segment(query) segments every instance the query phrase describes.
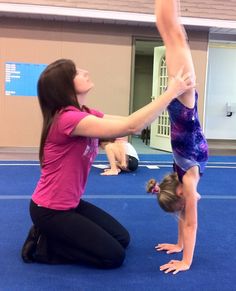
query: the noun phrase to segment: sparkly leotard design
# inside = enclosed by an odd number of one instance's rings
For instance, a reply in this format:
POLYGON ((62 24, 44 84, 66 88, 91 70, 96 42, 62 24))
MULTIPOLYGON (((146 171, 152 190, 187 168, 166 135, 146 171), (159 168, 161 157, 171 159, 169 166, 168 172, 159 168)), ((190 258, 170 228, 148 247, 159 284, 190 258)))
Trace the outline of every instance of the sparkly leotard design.
POLYGON ((204 170, 206 163, 208 159, 208 147, 207 142, 203 133, 201 127, 198 116, 197 105, 198 95, 196 91, 195 96, 195 104, 193 108, 189 108, 182 104, 178 99, 174 99, 169 105, 167 109, 168 111, 171 123, 171 142, 174 159, 174 169, 177 173, 181 182, 183 177, 188 169, 196 165, 199 166, 199 171, 201 175, 204 170))

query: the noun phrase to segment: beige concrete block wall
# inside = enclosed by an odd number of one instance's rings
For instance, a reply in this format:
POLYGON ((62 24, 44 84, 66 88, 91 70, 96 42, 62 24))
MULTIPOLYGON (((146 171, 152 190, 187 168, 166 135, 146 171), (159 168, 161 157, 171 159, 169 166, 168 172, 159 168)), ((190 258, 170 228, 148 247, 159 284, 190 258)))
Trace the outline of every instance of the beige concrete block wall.
MULTIPOLYGON (((158 35, 155 28, 130 27, 100 24, 56 22, 14 19, 4 19, 0 24, 0 94, 0 147, 38 147, 42 122, 37 97, 5 96, 4 91, 4 62, 42 63, 47 64, 58 58, 72 58, 78 66, 88 70, 95 85, 88 98, 88 105, 109 114, 128 116, 132 89, 131 79, 132 65, 132 43, 134 37, 157 39, 158 35)), ((198 88, 200 95, 200 103, 199 110, 201 119, 203 115, 204 96, 205 86, 205 75, 207 55, 208 32, 203 33, 190 33, 189 38, 198 77, 198 88)))
POLYGON ((27 22, 26 26, 22 21, 9 21, 9 23, 1 26, 0 33, 0 40, 1 48, 0 53, 1 57, 0 61, 1 71, 0 81, 2 85, 0 89, 0 146, 19 147, 34 147, 38 146, 42 122, 38 102, 36 97, 11 96, 5 96, 4 91, 4 66, 5 62, 41 63, 47 64, 59 58, 70 58, 74 60, 78 66, 89 71, 94 82, 95 86, 88 97, 88 105, 110 114, 128 115, 129 110, 130 88, 131 52, 131 46, 132 38, 128 35, 116 35, 107 31, 106 33, 93 30, 98 26, 94 26, 87 29, 85 24, 80 26, 74 24, 46 23, 34 22, 27 22))
POLYGON ((197 81, 196 79, 197 86, 196 88, 199 94, 198 106, 199 116, 201 122, 204 128, 204 114, 205 98, 206 98, 205 94, 206 82, 207 64, 208 60, 208 32, 199 32, 195 31, 195 32, 188 33, 189 39, 189 43, 193 59, 195 70, 197 81))

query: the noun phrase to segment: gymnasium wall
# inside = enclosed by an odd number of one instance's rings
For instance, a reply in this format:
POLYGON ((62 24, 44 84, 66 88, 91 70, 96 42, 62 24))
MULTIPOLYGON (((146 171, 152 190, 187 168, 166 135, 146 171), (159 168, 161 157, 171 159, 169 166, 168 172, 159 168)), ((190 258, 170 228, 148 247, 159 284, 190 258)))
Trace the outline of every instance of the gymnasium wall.
MULTIPOLYGON (((0 147, 38 147, 42 122, 37 97, 21 96, 6 96, 4 88, 5 81, 4 66, 5 62, 15 62, 47 64, 59 58, 72 58, 79 67, 88 70, 92 79, 95 83, 95 87, 88 96, 88 105, 109 114, 128 115, 132 88, 131 80, 132 64, 132 42, 134 36, 156 37, 156 28, 140 28, 88 23, 61 22, 57 21, 12 19, 8 18, 0 21, 0 96, 0 147)), ((197 73, 200 72, 199 89, 201 97, 200 102, 200 116, 202 116, 205 84, 205 75, 207 51, 207 33, 193 33, 190 37, 190 44, 195 61, 197 73)))
POLYGON ((116 114, 127 115, 129 110, 130 80, 131 54, 131 37, 126 35, 113 35, 109 30, 100 32, 97 27, 83 24, 75 24, 35 22, 14 21, 9 21, 0 27, 0 65, 1 69, 0 82, 0 133, 1 139, 0 146, 6 146, 33 147, 38 145, 41 126, 41 115, 36 97, 10 96, 5 96, 4 91, 4 62, 17 62, 47 64, 59 58, 70 58, 74 60, 79 67, 88 70, 95 85, 88 98, 88 105, 97 108, 102 111, 112 114, 116 114))
POLYGON ((196 77, 196 84, 197 84, 196 88, 199 94, 198 105, 199 117, 202 124, 203 130, 205 127, 205 121, 206 87, 206 83, 208 56, 208 48, 209 36, 207 31, 193 31, 190 33, 188 33, 189 43, 191 50, 192 55, 195 69, 196 77))

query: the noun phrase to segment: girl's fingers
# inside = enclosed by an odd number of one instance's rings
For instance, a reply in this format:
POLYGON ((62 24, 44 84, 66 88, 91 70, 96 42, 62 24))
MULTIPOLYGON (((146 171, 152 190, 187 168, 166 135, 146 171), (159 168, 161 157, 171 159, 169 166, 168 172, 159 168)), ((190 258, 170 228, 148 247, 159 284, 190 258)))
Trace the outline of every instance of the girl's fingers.
POLYGON ((187 72, 183 74, 183 68, 185 67, 181 67, 181 68, 178 72, 174 78, 175 79, 181 79, 185 81, 189 79, 191 80, 195 79, 193 77, 193 75, 191 72, 187 72))
POLYGON ((185 81, 185 83, 188 87, 189 86, 195 85, 195 84, 192 79, 189 79, 185 81))

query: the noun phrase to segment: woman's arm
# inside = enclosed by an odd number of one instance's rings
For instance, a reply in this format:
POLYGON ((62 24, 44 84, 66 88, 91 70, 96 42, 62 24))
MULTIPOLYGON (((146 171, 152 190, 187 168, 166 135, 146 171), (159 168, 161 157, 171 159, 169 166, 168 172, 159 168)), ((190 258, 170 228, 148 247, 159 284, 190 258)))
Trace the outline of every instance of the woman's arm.
POLYGON ((120 137, 132 134, 141 132, 142 129, 147 127, 147 125, 151 124, 165 109, 173 99, 181 94, 190 88, 194 87, 189 73, 183 74, 181 69, 175 77, 176 78, 172 78, 167 90, 160 96, 155 100, 127 117, 124 117, 120 119, 112 118, 99 118, 92 115, 89 115, 81 120, 74 130, 72 134, 73 135, 102 138, 107 138, 120 137))
POLYGON ((125 116, 121 116, 115 115, 104 114, 103 119, 112 120, 121 120, 121 121, 125 119, 126 117, 125 116))

